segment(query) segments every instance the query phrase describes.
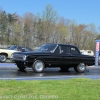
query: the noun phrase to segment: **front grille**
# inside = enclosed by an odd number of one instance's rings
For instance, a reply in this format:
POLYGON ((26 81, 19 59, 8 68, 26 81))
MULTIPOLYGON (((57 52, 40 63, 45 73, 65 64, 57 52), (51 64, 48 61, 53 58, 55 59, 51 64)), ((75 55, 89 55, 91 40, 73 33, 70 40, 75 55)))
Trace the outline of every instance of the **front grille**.
POLYGON ((19 54, 21 55, 17 54, 14 54, 13 57, 15 60, 23 60, 23 55, 19 54))

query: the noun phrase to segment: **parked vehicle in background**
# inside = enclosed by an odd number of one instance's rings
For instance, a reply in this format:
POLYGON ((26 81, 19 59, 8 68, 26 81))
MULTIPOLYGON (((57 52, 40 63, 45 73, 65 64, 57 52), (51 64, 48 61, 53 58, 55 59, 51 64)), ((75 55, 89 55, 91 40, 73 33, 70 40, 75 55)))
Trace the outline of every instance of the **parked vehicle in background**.
POLYGON ((60 44, 45 44, 41 46, 37 51, 29 52, 19 52, 13 53, 11 57, 12 61, 14 61, 19 69, 22 70, 23 70, 27 67, 28 67, 32 68, 34 72, 41 72, 45 69, 43 68, 52 67, 60 67, 60 69, 65 71, 69 69, 71 67, 73 67, 75 71, 81 73, 85 71, 86 67, 86 66, 93 65, 94 65, 95 61, 95 60, 94 56, 85 55, 81 54, 80 50, 75 46, 74 45, 60 44))
POLYGON ((80 50, 81 53, 85 55, 87 55, 94 56, 94 52, 91 50, 80 50))
POLYGON ((14 50, 23 52, 32 51, 32 49, 27 47, 18 46, 14 45, 11 46, 6 49, 10 50, 14 50))
POLYGON ((5 63, 8 57, 10 59, 12 53, 17 52, 23 52, 32 51, 32 49, 26 47, 11 45, 13 46, 11 46, 6 49, 0 49, 0 62, 4 63, 4 61, 5 63))

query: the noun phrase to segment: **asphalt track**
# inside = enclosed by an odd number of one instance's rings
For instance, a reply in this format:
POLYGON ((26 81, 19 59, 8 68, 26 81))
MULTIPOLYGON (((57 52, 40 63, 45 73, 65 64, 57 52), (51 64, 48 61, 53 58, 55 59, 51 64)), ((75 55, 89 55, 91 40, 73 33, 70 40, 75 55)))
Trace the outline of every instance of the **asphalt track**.
POLYGON ((32 68, 27 68, 23 71, 20 71, 14 63, 0 63, 0 80, 52 80, 63 79, 78 78, 85 78, 96 79, 100 79, 100 66, 88 66, 86 71, 83 73, 77 73, 72 69, 74 68, 70 68, 68 72, 62 72, 59 67, 57 68, 48 68, 44 69, 44 72, 42 73, 37 73, 33 72, 32 68))

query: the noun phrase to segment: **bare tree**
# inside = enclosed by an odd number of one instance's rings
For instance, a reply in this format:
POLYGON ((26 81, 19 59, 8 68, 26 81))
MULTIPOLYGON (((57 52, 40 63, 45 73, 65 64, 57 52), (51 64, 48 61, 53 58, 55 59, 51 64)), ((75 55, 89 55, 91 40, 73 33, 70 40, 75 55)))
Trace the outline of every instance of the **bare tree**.
POLYGON ((31 13, 27 13, 24 15, 23 22, 23 37, 24 37, 23 41, 23 45, 29 47, 33 46, 34 44, 31 42, 35 42, 35 38, 37 29, 36 28, 37 20, 36 16, 35 16, 31 13))
POLYGON ((42 15, 43 27, 44 43, 45 42, 46 44, 47 42, 51 42, 51 40, 50 36, 52 36, 54 31, 54 27, 58 19, 58 15, 56 11, 52 9, 54 8, 49 4, 45 7, 45 8, 42 15))

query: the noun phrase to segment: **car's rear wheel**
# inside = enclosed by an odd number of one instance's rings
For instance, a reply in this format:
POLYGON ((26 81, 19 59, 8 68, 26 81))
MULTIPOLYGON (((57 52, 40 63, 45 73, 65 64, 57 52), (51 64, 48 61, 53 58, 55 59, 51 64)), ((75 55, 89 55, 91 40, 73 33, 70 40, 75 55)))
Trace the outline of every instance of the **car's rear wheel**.
POLYGON ((76 72, 83 73, 86 69, 86 65, 84 63, 80 63, 78 66, 74 67, 74 69, 76 72))
POLYGON ((59 68, 62 70, 60 71, 69 71, 67 70, 71 67, 67 67, 63 66, 59 68))
POLYGON ((37 60, 33 63, 32 67, 33 71, 38 73, 43 72, 45 65, 43 61, 41 60, 37 60))
POLYGON ((4 63, 5 61, 6 63, 7 57, 5 54, 0 54, 0 62, 4 63))
POLYGON ((26 68, 24 64, 25 63, 16 63, 17 67, 21 70, 24 70, 26 68))

